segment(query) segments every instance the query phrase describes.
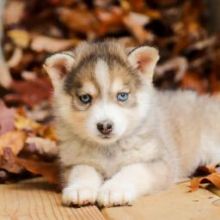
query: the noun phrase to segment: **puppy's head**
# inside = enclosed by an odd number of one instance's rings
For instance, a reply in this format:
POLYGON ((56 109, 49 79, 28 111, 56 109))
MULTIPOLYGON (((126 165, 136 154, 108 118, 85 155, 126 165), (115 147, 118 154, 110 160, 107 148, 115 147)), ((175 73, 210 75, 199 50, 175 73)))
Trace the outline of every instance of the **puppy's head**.
POLYGON ((50 77, 54 88, 55 111, 57 116, 66 124, 73 134, 78 136, 83 139, 101 144, 110 144, 124 137, 131 135, 134 130, 138 128, 146 117, 150 103, 152 87, 152 78, 155 66, 159 57, 156 49, 146 46, 139 47, 129 52, 117 43, 110 41, 92 44, 83 43, 74 50, 72 54, 63 53, 55 54, 47 59, 44 66, 50 77))

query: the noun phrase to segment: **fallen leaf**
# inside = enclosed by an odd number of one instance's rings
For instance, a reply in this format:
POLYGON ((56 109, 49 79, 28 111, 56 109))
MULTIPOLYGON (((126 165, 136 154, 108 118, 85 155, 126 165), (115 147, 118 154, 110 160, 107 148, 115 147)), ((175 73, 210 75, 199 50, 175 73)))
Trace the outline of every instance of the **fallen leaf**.
POLYGON ((207 176, 203 177, 196 177, 191 180, 190 187, 191 191, 194 191, 197 190, 200 186, 201 188, 202 184, 206 183, 210 183, 217 187, 218 188, 220 188, 220 173, 218 172, 214 172, 216 173, 212 173, 207 176))
POLYGON ((186 90, 192 90, 198 92, 199 94, 203 94, 207 92, 208 88, 207 88, 208 86, 206 82, 207 81, 205 81, 195 74, 187 72, 187 73, 184 74, 181 82, 181 88, 185 89, 186 90))
POLYGON ((134 11, 141 11, 146 8, 146 1, 144 0, 130 0, 128 1, 130 5, 134 11))
POLYGON ((95 11, 96 16, 100 23, 99 26, 97 33, 102 36, 108 32, 111 32, 111 30, 119 29, 123 27, 123 18, 125 14, 125 13, 121 8, 117 7, 110 7, 112 8, 105 9, 101 8, 97 8, 95 11))
POLYGON ((8 61, 7 62, 8 66, 11 68, 16 67, 21 61, 23 57, 23 52, 21 48, 15 48, 15 49, 12 55, 8 61))
POLYGON ((57 11, 59 20, 70 29, 77 32, 84 33, 95 32, 96 29, 97 31, 98 24, 97 20, 93 13, 89 10, 85 8, 76 8, 72 9, 64 8, 59 8, 57 11))
MULTIPOLYGON (((0 51, 0 85, 1 85, 6 88, 9 88, 12 81, 12 78, 8 67, 6 63, 4 53, 3 48, 1 43, 0 51)), ((3 8, 4 10, 5 2, 7 1, 1 0, 0 5, 0 40, 2 44, 2 42, 3 40, 3 32, 4 28, 2 19, 2 13, 4 12, 3 8)))
POLYGON ((38 134, 43 137, 51 140, 56 142, 57 140, 57 136, 55 130, 55 128, 51 126, 48 126, 44 125, 46 126, 41 126, 38 130, 38 134))
POLYGON ((19 158, 17 156, 15 160, 17 164, 23 167, 30 172, 34 174, 41 175, 49 182, 51 183, 58 184, 59 182, 59 169, 58 165, 54 162, 55 163, 50 163, 39 161, 27 159, 19 158))
POLYGON ((10 131, 0 136, 0 155, 3 155, 3 152, 4 148, 11 148, 12 152, 16 155, 21 151, 24 145, 26 137, 26 134, 24 132, 20 131, 10 131))
POLYGON ((1 51, 0 52, 0 74, 1 72, 0 77, 0 85, 6 88, 9 88, 12 82, 12 78, 8 67, 7 63, 6 63, 1 51))
POLYGON ((140 18, 132 13, 129 13, 128 15, 123 18, 124 25, 129 29, 134 36, 139 42, 140 43, 149 42, 153 41, 153 34, 146 30, 145 31, 143 24, 142 26, 143 21, 142 21, 143 19, 140 20, 138 25, 136 21, 140 18))
POLYGON ((19 130, 35 131, 39 129, 42 125, 20 114, 16 114, 15 119, 15 128, 19 130))
POLYGON ((61 39, 49 37, 43 36, 34 36, 31 45, 31 49, 38 52, 46 51, 47 52, 54 53, 60 51, 65 50, 74 46, 78 43, 78 40, 76 39, 61 39))
POLYGON ((0 113, 1 111, 0 116, 0 135, 2 135, 8 132, 13 130, 14 129, 15 113, 16 113, 15 109, 11 108, 7 108, 3 102, 3 101, 0 100, 0 113))
POLYGON ((3 169, 11 173, 19 174, 20 173, 24 170, 23 167, 16 162, 16 158, 13 153, 11 148, 7 147, 8 148, 4 148, 3 153, 3 155, 0 155, 0 169, 3 169))
POLYGON ((42 175, 48 182, 56 184, 59 184, 60 180, 59 175, 59 167, 57 163, 55 162, 46 162, 30 159, 28 159, 20 158, 13 154, 11 148, 5 148, 2 156, 0 156, 0 168, 3 169, 7 170, 9 172, 18 174, 25 170, 29 171, 30 173, 38 175, 42 175))
POLYGON ((48 78, 44 77, 46 78, 37 78, 36 80, 24 81, 13 81, 11 87, 11 89, 15 92, 10 94, 9 94, 4 97, 5 100, 10 103, 24 103, 28 105, 29 106, 33 106, 40 103, 41 102, 50 98, 52 89, 51 84, 48 78))
POLYGON ((6 7, 4 13, 4 21, 6 25, 13 25, 19 23, 22 19, 24 17, 25 3, 24 1, 7 1, 6 7))
POLYGON ((31 37, 27 31, 19 29, 14 29, 9 31, 8 30, 7 34, 10 39, 11 37, 11 39, 15 44, 16 45, 19 47, 23 48, 27 48, 31 39, 31 37))

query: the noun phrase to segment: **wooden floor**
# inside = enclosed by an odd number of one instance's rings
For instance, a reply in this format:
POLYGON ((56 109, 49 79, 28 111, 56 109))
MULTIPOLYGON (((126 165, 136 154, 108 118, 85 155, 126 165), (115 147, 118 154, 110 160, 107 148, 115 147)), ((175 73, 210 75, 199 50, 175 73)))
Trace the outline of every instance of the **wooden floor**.
POLYGON ((60 194, 55 192, 51 186, 46 183, 41 179, 25 181, 18 184, 0 185, 0 220, 64 220, 68 219, 75 220, 145 220, 167 220, 209 220, 220 220, 220 197, 206 190, 201 189, 193 193, 188 193, 188 183, 183 183, 173 187, 166 191, 154 195, 141 198, 132 206, 128 207, 117 207, 100 210, 95 206, 91 206, 80 208, 70 208, 61 206, 60 194))

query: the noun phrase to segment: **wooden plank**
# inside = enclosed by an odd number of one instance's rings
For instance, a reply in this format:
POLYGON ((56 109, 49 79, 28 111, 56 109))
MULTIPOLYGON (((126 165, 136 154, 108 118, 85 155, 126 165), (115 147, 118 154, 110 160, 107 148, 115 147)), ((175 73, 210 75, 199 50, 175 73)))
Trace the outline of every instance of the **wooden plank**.
POLYGON ((96 206, 91 206, 79 208, 75 208, 63 207, 61 204, 60 194, 55 192, 50 185, 46 183, 40 179, 30 181, 24 181, 20 183, 16 184, 0 185, 0 220, 10 220, 14 219, 19 220, 69 220, 67 219, 76 220, 103 220, 105 219, 101 213, 96 206))
POLYGON ((181 183, 181 184, 174 186, 170 189, 153 195, 141 198, 132 206, 108 208, 102 210, 103 214, 107 219, 116 220, 147 220, 145 219, 154 220, 191 220, 208 220, 206 219, 219 220, 220 218, 220 198, 207 190, 201 189, 192 193, 188 192, 188 183, 181 183))

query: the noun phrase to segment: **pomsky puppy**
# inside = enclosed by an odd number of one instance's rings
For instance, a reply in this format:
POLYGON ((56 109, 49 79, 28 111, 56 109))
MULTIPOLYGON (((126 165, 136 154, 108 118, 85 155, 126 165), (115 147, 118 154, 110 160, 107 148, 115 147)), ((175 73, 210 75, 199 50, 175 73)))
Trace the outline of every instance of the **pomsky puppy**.
POLYGON ((199 165, 220 163, 220 103, 207 96, 198 96, 194 93, 189 91, 165 92, 158 91, 153 87, 152 80, 155 66, 159 58, 158 51, 154 48, 147 46, 142 46, 129 51, 115 41, 105 41, 97 43, 82 43, 73 52, 55 54, 47 59, 44 66, 50 77, 54 88, 53 104, 58 134, 60 142, 59 151, 60 161, 62 166, 61 171, 64 183, 62 194, 62 200, 65 205, 75 204, 80 205, 91 204, 96 202, 101 206, 107 206, 131 204, 139 196, 149 194, 166 188, 180 179, 191 175, 199 165))

